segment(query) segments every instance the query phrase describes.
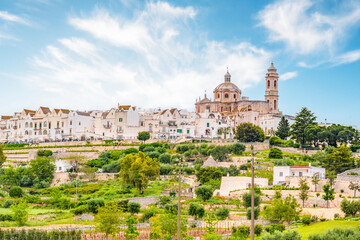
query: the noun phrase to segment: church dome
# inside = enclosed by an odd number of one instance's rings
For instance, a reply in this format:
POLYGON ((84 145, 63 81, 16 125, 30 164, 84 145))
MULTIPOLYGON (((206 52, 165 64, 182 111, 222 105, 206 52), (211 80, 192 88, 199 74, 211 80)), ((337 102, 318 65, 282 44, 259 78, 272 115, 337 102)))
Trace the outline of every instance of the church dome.
POLYGON ((241 93, 241 90, 234 84, 230 82, 226 82, 219 84, 215 89, 214 91, 226 91, 224 90, 233 91, 237 91, 241 93))

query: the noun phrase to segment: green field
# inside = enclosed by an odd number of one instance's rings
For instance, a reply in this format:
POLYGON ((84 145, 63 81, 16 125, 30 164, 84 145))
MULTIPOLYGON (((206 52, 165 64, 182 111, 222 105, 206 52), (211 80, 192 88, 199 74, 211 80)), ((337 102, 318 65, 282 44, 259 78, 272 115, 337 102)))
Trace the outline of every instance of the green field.
MULTIPOLYGON (((30 215, 34 215, 43 214, 52 213, 57 211, 59 210, 53 209, 33 209, 32 208, 28 209, 29 216, 30 215)), ((0 208, 0 214, 13 214, 12 210, 9 208, 0 208)), ((60 210, 63 212, 69 212, 69 210, 60 210)))
POLYGON ((331 221, 321 222, 314 224, 309 225, 311 226, 303 226, 296 228, 301 235, 303 240, 308 239, 309 235, 317 233, 323 233, 330 229, 332 229, 336 227, 347 227, 354 228, 359 226, 360 225, 360 221, 348 221, 344 220, 340 221, 341 220, 337 221, 331 221))

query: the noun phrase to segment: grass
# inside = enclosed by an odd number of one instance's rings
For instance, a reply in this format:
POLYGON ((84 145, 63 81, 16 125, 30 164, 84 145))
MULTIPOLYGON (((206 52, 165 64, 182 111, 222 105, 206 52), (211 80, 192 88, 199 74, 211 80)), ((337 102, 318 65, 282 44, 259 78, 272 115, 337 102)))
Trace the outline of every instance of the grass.
POLYGON ((319 233, 323 233, 330 229, 337 227, 342 227, 346 228, 347 227, 354 228, 360 226, 360 221, 352 221, 340 220, 338 221, 332 221, 320 222, 313 224, 309 226, 303 226, 296 228, 301 235, 303 240, 304 239, 308 239, 308 236, 312 234, 319 233))
MULTIPOLYGON (((29 209, 28 210, 28 214, 31 215, 35 215, 44 214, 53 213, 59 211, 59 210, 53 209, 36 209, 31 208, 29 209)), ((0 214, 13 214, 12 210, 9 208, 0 208, 0 214)), ((66 212, 68 210, 60 210, 62 211, 66 212)))
POLYGON ((17 154, 29 154, 29 152, 5 152, 6 155, 17 154))

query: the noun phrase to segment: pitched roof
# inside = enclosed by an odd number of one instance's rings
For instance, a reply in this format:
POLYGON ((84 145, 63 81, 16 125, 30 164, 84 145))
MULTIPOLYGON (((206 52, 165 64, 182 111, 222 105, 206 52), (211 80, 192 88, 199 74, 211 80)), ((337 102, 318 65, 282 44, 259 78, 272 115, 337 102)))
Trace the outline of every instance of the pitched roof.
POLYGON ((172 114, 178 109, 174 108, 170 110, 171 114, 172 114))
MULTIPOLYGON (((121 105, 117 107, 119 108, 117 109, 121 110, 121 109, 125 110, 129 110, 131 106, 132 105, 121 105)), ((133 109, 134 111, 134 106, 133 109)))
POLYGON ((40 107, 40 108, 44 114, 46 114, 50 112, 51 112, 49 108, 47 107, 40 107))
POLYGON ((77 114, 81 116, 90 116, 90 113, 86 112, 76 111, 77 114))
POLYGON ((292 166, 289 168, 304 168, 302 169, 306 168, 304 169, 312 168, 309 166, 292 166))
POLYGON ((35 114, 36 111, 34 110, 25 109, 23 110, 27 116, 28 114, 32 115, 30 114, 35 114))
POLYGON ((52 109, 58 114, 60 110, 61 109, 52 109))
POLYGON ((218 164, 211 155, 210 156, 204 163, 202 167, 217 167, 218 165, 218 164))
POLYGON ((12 118, 12 116, 1 116, 2 121, 3 120, 7 120, 12 118))
POLYGON ((63 112, 61 113, 68 114, 69 114, 70 110, 66 109, 59 109, 63 112))

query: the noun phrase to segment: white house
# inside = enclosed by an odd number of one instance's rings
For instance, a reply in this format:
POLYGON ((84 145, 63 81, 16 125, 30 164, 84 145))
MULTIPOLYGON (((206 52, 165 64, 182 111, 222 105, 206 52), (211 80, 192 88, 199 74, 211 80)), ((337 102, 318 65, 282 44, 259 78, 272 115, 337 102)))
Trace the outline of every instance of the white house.
POLYGON ((60 172, 65 172, 73 167, 71 165, 68 161, 61 160, 63 159, 59 159, 55 161, 55 164, 56 168, 55 172, 59 173, 60 172))
MULTIPOLYGON (((222 176, 220 189, 214 191, 214 196, 228 196, 230 193, 232 191, 244 189, 251 187, 251 177, 247 177, 227 176, 228 177, 223 177, 222 176)), ((255 185, 261 188, 269 187, 268 186, 268 179, 266 178, 255 178, 255 185)))
POLYGON ((325 179, 325 168, 318 167, 314 167, 310 165, 308 166, 274 166, 273 171, 273 184, 277 184, 286 182, 286 177, 305 177, 310 178, 317 174, 320 179, 325 179))

